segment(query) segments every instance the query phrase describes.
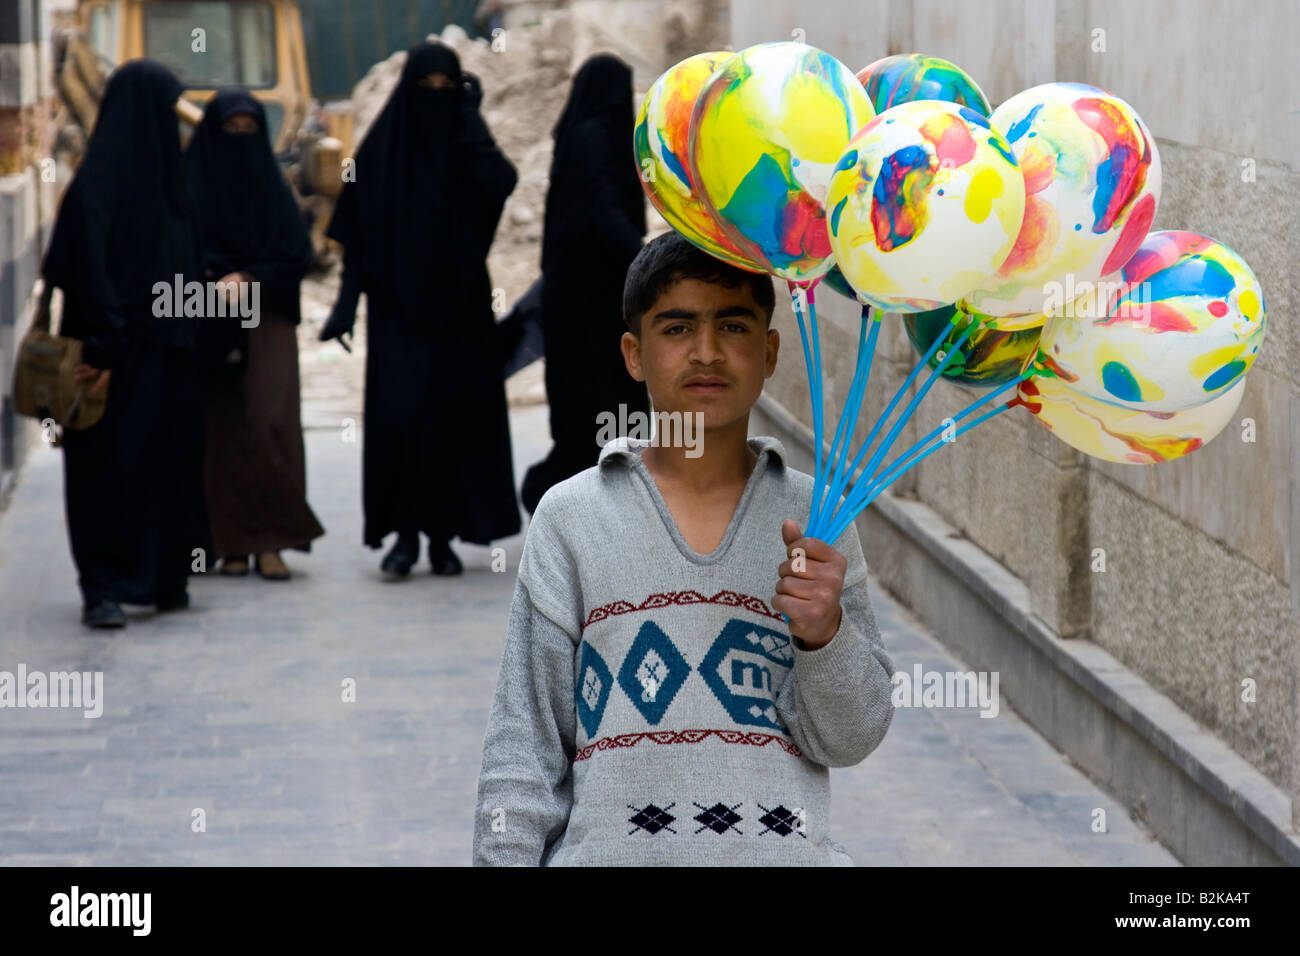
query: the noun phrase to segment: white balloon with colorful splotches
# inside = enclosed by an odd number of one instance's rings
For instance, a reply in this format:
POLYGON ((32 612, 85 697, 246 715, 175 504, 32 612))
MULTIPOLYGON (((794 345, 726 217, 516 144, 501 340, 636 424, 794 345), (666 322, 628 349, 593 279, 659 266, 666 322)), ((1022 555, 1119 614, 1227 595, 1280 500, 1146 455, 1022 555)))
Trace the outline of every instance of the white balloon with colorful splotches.
POLYGON ((1049 375, 1036 375, 1020 383, 1015 404, 1024 405, 1038 422, 1071 447, 1098 459, 1125 464, 1153 465, 1183 457, 1200 449, 1222 431, 1232 419, 1241 403, 1246 383, 1243 378, 1224 393, 1206 403, 1176 412, 1157 412, 1132 409, 1092 398, 1060 379, 1049 375))
POLYGON ((1206 236, 1186 231, 1161 231, 1150 234, 1102 294, 1086 295, 1047 320, 1040 341, 1041 361, 1072 388, 1097 400, 1144 411, 1173 412, 1207 403, 1232 389, 1253 364, 1265 336, 1266 314, 1262 289, 1252 269, 1234 250, 1206 236))
POLYGON ((1156 210, 1161 188, 1161 163, 1154 138, 1130 104, 1096 87, 1079 83, 1049 83, 1023 91, 1000 105, 989 118, 992 125, 1004 134, 1016 156, 1025 183, 1026 203, 1023 222, 1012 252, 989 281, 966 297, 968 304, 977 311, 996 316, 1020 316, 1047 311, 1045 303, 1070 276, 1075 283, 1095 282, 1121 268, 1145 237, 1156 210))
POLYGON ((885 311, 924 312, 958 301, 985 281, 1006 260, 1020 231, 1025 206, 1023 180, 1007 141, 983 116, 965 106, 933 100, 918 100, 889 108, 869 123, 851 139, 832 177, 827 202, 830 243, 839 269, 862 301, 885 311))

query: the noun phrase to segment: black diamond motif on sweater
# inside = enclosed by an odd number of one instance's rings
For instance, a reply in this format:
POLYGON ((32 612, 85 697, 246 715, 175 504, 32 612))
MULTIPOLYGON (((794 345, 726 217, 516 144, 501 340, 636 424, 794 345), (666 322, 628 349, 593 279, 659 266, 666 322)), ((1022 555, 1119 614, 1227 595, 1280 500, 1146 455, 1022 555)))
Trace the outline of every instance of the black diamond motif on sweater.
POLYGON ((738 803, 730 808, 719 802, 711 807, 707 808, 698 803, 692 803, 703 812, 694 817, 695 822, 699 822, 703 825, 694 832, 699 833, 706 829, 710 829, 719 834, 732 830, 743 836, 743 832, 735 828, 734 824, 742 820, 741 816, 735 813, 735 808, 743 804, 738 803))
POLYGON ((764 815, 758 819, 767 829, 761 831, 759 835, 772 831, 783 837, 795 832, 806 839, 806 835, 803 831, 801 818, 798 814, 787 809, 782 805, 770 810, 759 803, 759 808, 765 811, 764 815))
POLYGON ((629 831, 629 836, 642 829, 653 835, 662 830, 666 830, 671 833, 678 833, 669 825, 677 819, 667 812, 675 806, 675 802, 662 809, 652 803, 639 810, 633 805, 628 805, 628 809, 633 809, 636 813, 627 821, 634 824, 634 830, 629 831))

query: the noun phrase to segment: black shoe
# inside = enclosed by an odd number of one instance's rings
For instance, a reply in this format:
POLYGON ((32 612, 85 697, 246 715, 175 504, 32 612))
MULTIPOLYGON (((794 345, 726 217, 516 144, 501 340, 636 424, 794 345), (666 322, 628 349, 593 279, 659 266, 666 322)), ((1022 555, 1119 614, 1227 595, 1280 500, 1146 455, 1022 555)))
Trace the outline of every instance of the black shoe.
POLYGON ((126 626, 127 620, 122 608, 118 603, 110 601, 99 601, 91 603, 87 603, 83 610, 83 624, 89 627, 103 629, 122 628, 126 626))
POLYGON ((449 542, 435 542, 431 540, 429 544, 429 559, 432 566, 432 573, 436 575, 453 576, 463 573, 463 565, 451 547, 449 542))
POLYGON ((419 553, 419 536, 408 537, 399 535, 398 539, 381 563, 381 571, 389 576, 403 577, 407 576, 418 559, 419 553))
POLYGON ((187 590, 182 590, 174 594, 159 598, 156 605, 157 611, 164 612, 187 609, 190 605, 190 599, 187 590))

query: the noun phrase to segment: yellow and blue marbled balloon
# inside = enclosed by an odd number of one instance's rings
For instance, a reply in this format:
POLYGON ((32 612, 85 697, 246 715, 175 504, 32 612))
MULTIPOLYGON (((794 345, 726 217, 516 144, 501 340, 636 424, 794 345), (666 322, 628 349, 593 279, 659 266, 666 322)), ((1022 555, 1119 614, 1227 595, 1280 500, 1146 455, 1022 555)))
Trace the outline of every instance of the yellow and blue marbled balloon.
POLYGON ((919 100, 939 100, 965 106, 985 117, 991 113, 991 106, 977 83, 954 63, 940 57, 911 53, 889 56, 876 61, 859 71, 857 77, 866 90, 876 112, 880 113, 899 104, 919 100))
POLYGON ((634 145, 642 183, 653 205, 673 228, 693 243, 714 256, 751 271, 763 271, 763 267, 744 257, 700 199, 690 180, 688 151, 691 114, 701 89, 717 69, 734 54, 724 51, 697 54, 676 64, 654 82, 642 103, 634 130, 634 145))
POLYGON ((1263 292, 1253 271, 1234 250, 1206 236, 1186 231, 1151 232, 1122 269, 1106 286, 1053 315, 1045 325, 1039 347, 1057 375, 1081 392, 1101 401, 1147 411, 1178 411, 1208 402, 1230 390, 1252 365, 1264 340, 1266 316, 1263 292))
POLYGON ((956 302, 988 279, 1010 253, 1022 223, 1025 201, 1023 179, 1007 141, 980 114, 957 104, 926 100, 900 104, 878 115, 851 140, 836 168, 827 202, 831 247, 838 267, 861 300, 885 311, 926 312, 956 302))
MULTIPOLYGON (((1012 380, 1020 374, 1027 360, 1036 350, 1042 327, 1011 331, 981 325, 971 332, 942 373, 944 380, 979 389, 997 386, 1012 380)), ((943 338, 942 342, 927 364, 932 368, 937 368, 961 337, 970 322, 979 320, 963 313, 954 305, 928 312, 905 314, 903 319, 908 338, 919 355, 923 356, 938 338, 943 338), (951 324, 954 316, 962 316, 955 325, 951 324)))
POLYGON ((875 116, 868 97, 852 72, 831 55, 803 43, 762 43, 739 52, 722 64, 699 94, 689 125, 689 177, 702 201, 743 255, 779 277, 805 284, 822 276, 831 266, 825 207, 831 173, 853 134, 875 116))
POLYGON ((1064 380, 1050 375, 1034 376, 1019 384, 1013 405, 1024 405, 1040 423, 1073 448, 1098 459, 1125 464, 1151 465, 1185 456, 1201 448, 1221 432, 1232 419, 1240 404, 1245 386, 1244 378, 1211 401, 1181 411, 1156 412, 1133 409, 1098 400, 1083 393, 1064 380))
POLYGON ((1071 275, 1075 282, 1095 282, 1121 268, 1146 235, 1158 204, 1161 182, 1160 156, 1153 136, 1130 105, 1100 89, 1082 83, 1051 83, 1025 90, 1002 103, 990 117, 991 124, 1005 135, 1019 162, 1025 183, 1026 203, 1023 222, 1013 250, 990 280, 968 296, 970 307, 986 314, 1012 316, 1048 312, 1047 299, 1071 275))

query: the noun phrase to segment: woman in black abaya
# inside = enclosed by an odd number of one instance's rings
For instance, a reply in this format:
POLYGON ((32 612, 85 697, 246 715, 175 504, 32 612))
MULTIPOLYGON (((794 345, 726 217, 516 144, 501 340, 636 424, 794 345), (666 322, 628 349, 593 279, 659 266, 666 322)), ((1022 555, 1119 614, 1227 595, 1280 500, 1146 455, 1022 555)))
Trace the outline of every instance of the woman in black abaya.
POLYGON ((120 65, 109 78, 84 158, 62 202, 42 269, 47 285, 64 291, 61 333, 84 341, 81 375, 108 389, 105 415, 93 428, 64 433, 65 496, 69 534, 85 605, 82 621, 93 627, 120 627, 127 623, 120 604, 156 605, 160 611, 188 607, 187 577, 197 556, 208 549, 202 466, 203 432, 195 343, 196 319, 155 313, 154 283, 166 283, 168 301, 173 283, 201 279, 202 272, 183 170, 175 103, 183 87, 173 74, 155 61, 137 60, 120 65))
POLYGON ((645 387, 626 373, 619 342, 626 327, 622 318, 622 296, 627 268, 639 252, 646 229, 643 192, 633 152, 632 69, 612 54, 599 54, 588 59, 576 74, 566 106, 553 131, 555 143, 545 208, 542 259, 542 323, 545 346, 545 375, 553 447, 548 456, 528 470, 520 496, 530 514, 549 487, 595 464, 600 450, 596 442, 599 415, 607 410, 620 422, 619 405, 645 414, 649 407, 645 387))
POLYGON ((244 341, 221 343, 221 353, 229 343, 243 359, 230 374, 214 373, 204 387, 207 432, 206 489, 214 545, 225 574, 248 574, 248 557, 255 554, 260 575, 278 581, 291 576, 279 553, 288 548, 306 551, 323 530, 306 500, 306 476, 300 413, 299 368, 295 328, 300 320, 299 285, 313 258, 310 238, 296 202, 272 152, 263 106, 245 89, 220 90, 209 102, 185 154, 187 178, 196 208, 208 281, 256 283, 258 311, 244 341))
POLYGON ((420 530, 428 536, 430 561, 435 574, 455 574, 463 570, 449 543, 453 537, 481 545, 519 532, 520 518, 514 491, 506 396, 493 334, 492 289, 485 262, 505 201, 517 181, 515 169, 494 143, 477 110, 482 95, 476 78, 462 76, 455 52, 441 43, 422 43, 409 50, 400 81, 357 152, 354 181, 345 183, 327 234, 345 246, 342 289, 320 339, 344 338, 351 330, 359 293, 367 293, 367 355, 363 459, 364 541, 375 549, 391 531, 399 536, 380 567, 392 576, 406 576, 418 558, 420 530))

